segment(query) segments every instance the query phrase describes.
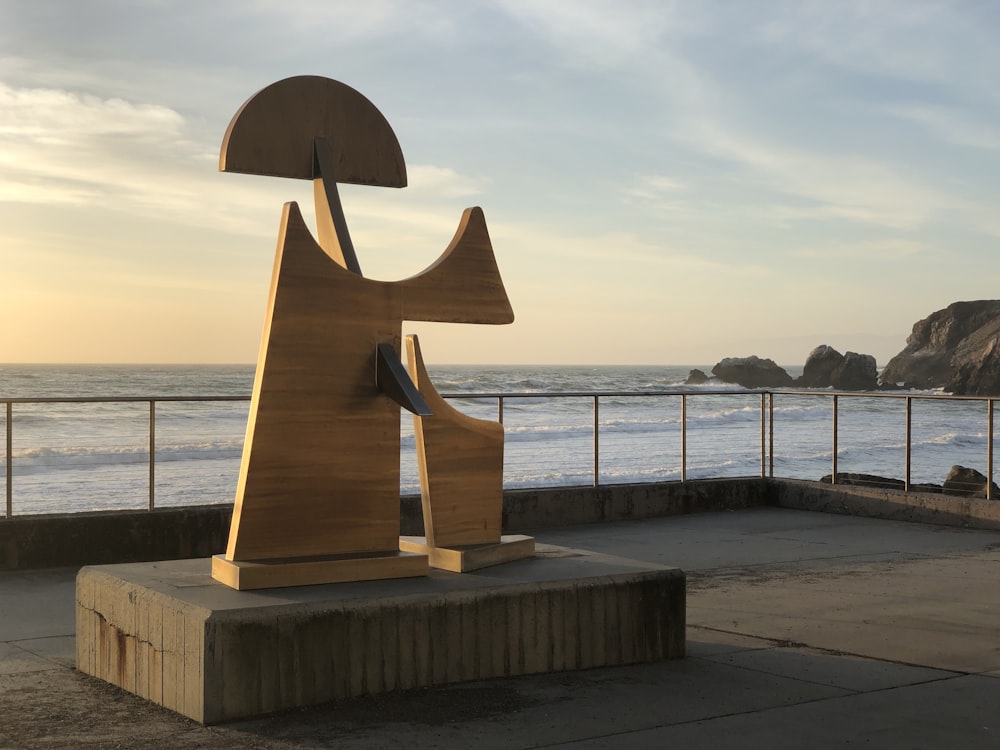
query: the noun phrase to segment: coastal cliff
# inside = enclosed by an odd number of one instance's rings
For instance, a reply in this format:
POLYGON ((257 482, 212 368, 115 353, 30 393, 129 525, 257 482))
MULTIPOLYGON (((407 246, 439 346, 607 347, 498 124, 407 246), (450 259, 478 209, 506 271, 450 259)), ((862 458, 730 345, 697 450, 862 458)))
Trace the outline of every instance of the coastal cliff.
POLYGON ((882 381, 920 389, 939 388, 957 395, 1000 396, 1000 300, 958 301, 915 323, 905 348, 888 362, 882 373, 882 381))

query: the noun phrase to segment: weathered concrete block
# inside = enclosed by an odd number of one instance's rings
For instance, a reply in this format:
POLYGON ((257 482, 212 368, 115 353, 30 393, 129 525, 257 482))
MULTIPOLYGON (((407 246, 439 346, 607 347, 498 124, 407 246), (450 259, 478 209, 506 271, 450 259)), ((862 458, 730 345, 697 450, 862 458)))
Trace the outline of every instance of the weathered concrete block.
POLYGON ((497 677, 678 658, 684 655, 685 577, 680 570, 622 559, 540 545, 538 557, 465 575, 435 570, 426 578, 373 581, 239 592, 212 580, 209 559, 102 566, 81 569, 77 582, 77 668, 199 722, 214 723, 367 694, 497 677))

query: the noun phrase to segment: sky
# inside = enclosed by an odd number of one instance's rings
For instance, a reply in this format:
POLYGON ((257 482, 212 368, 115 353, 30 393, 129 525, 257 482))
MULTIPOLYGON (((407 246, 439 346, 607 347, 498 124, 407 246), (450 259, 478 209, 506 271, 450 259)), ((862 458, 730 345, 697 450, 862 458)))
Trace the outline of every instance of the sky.
POLYGON ((310 182, 218 172, 219 148, 230 119, 251 94, 277 80, 303 74, 332 77, 359 90, 387 117, 402 147, 410 181, 405 189, 341 186, 344 209, 364 275, 385 280, 405 278, 431 265, 451 240, 465 207, 482 206, 516 321, 508 326, 404 323, 404 332, 417 332, 429 364, 713 364, 725 357, 756 355, 794 366, 819 344, 874 355, 880 367, 903 348, 913 323, 957 300, 995 299, 1000 271, 1000 4, 989 0, 816 0, 365 0, 214 0, 210 3, 148 0, 0 0, 0 362, 245 363, 256 362, 282 205, 294 199, 311 214, 310 182))

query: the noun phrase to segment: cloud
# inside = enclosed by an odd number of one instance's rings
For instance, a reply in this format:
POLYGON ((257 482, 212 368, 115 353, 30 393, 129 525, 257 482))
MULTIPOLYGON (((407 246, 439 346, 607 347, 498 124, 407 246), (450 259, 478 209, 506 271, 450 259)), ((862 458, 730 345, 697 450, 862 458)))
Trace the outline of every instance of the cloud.
MULTIPOLYGON (((600 69, 599 84, 615 93, 638 88, 646 98, 633 134, 649 141, 649 161, 668 164, 679 155, 678 169, 641 176, 621 191, 628 200, 649 201, 653 219, 682 214, 696 220, 700 210, 714 211, 719 203, 752 205, 760 222, 836 221, 882 229, 913 231, 945 218, 961 217, 980 226, 990 226, 989 211, 973 196, 962 197, 943 188, 940 174, 928 175, 894 149, 892 141, 879 150, 876 138, 892 138, 882 121, 865 139, 852 138, 853 130, 872 118, 866 90, 856 90, 857 77, 895 76, 942 85, 972 61, 935 35, 941 29, 953 36, 968 28, 976 14, 953 13, 934 3, 878 4, 846 1, 833 9, 828 2, 781 2, 749 12, 732 3, 699 3, 694 11, 691 5, 636 3, 625 14, 600 1, 569 5, 511 0, 502 7, 537 30, 538 37, 561 57, 562 66, 600 69), (805 114, 811 109, 844 118, 842 127, 805 114)), ((994 134, 965 122, 934 120, 921 112, 925 126, 950 127, 951 138, 984 147, 994 142, 994 134)), ((986 41, 979 32, 968 37, 979 47, 986 41)))
POLYGON ((663 0, 630 2, 626 13, 619 3, 607 0, 577 0, 573 2, 537 2, 533 0, 505 0, 500 4, 510 15, 532 30, 548 44, 564 53, 563 63, 572 67, 614 67, 633 62, 651 48, 657 46, 662 35, 683 17, 676 4, 663 0))
POLYGON ((885 112, 905 120, 916 123, 924 128, 935 137, 947 143, 989 151, 1000 151, 1000 129, 975 120, 975 115, 944 107, 912 104, 886 107, 885 112))
POLYGON ((3 150, 0 147, 0 165, 4 166, 2 172, 7 173, 0 176, 0 203, 25 203, 48 204, 83 205, 99 197, 94 190, 84 185, 76 185, 65 183, 57 189, 31 179, 23 179, 14 175, 14 170, 5 161, 3 150))
POLYGON ((671 196, 686 189, 686 185, 677 179, 663 175, 643 175, 637 177, 632 185, 624 190, 625 195, 642 200, 656 200, 661 199, 665 196, 671 196))
POLYGON ((183 124, 183 118, 177 113, 165 107, 147 104, 134 104, 117 98, 103 99, 90 95, 51 89, 19 89, 0 83, 0 136, 31 139, 47 145, 75 144, 91 136, 100 135, 122 136, 154 139, 177 136, 183 124))
POLYGON ((914 229, 925 224, 944 213, 964 212, 974 209, 949 194, 926 185, 916 177, 901 173, 892 165, 864 155, 839 154, 770 143, 765 139, 730 129, 719 120, 704 120, 701 125, 674 134, 676 138, 705 153, 734 163, 743 168, 743 173, 732 174, 732 179, 757 183, 776 193, 813 203, 799 207, 800 216, 828 217, 893 229, 914 229))
POLYGON ((409 186, 414 191, 449 198, 470 196, 480 194, 488 180, 461 175, 452 168, 432 165, 415 165, 407 168, 409 186))
POLYGON ((754 29, 755 38, 768 45, 780 44, 788 48, 805 52, 813 58, 868 77, 884 76, 902 80, 942 84, 954 90, 989 83, 1000 60, 994 38, 995 24, 991 23, 992 5, 967 2, 944 3, 933 0, 885 0, 873 3, 866 0, 840 0, 833 4, 825 0, 796 0, 781 3, 774 14, 754 29))
POLYGON ((635 232, 613 231, 596 234, 580 234, 557 227, 520 222, 507 222, 490 227, 495 247, 516 248, 517 254, 508 256, 509 262, 525 264, 543 284, 548 284, 550 277, 539 269, 550 267, 561 269, 561 274, 576 273, 586 284, 607 285, 612 267, 633 280, 628 288, 635 289, 637 282, 635 275, 639 273, 643 284, 655 284, 668 275, 691 278, 695 274, 706 278, 721 279, 763 278, 773 274, 772 269, 752 258, 745 261, 713 259, 709 253, 701 253, 696 245, 681 246, 665 242, 654 242, 635 232), (594 267, 606 270, 593 274, 594 267))
MULTIPOLYGON (((21 89, 0 83, 0 202, 60 206, 93 206, 163 221, 273 239, 283 202, 297 200, 308 218, 312 212, 312 191, 309 182, 218 174, 215 144, 195 140, 185 119, 178 112, 157 104, 131 102, 55 89, 21 89)), ((427 210, 480 194, 489 180, 465 175, 448 166, 424 164, 409 166, 410 187, 403 191, 342 188, 351 224, 369 230, 368 238, 377 246, 399 247, 398 236, 415 237, 433 248, 427 263, 417 263, 418 269, 433 260, 450 239, 459 218, 454 211, 427 210)))
POLYGON ((132 103, 116 98, 107 99, 55 89, 19 89, 0 83, 0 193, 5 201, 41 203, 79 203, 112 198, 131 204, 144 203, 158 205, 177 199, 177 189, 163 185, 162 172, 176 170, 177 156, 191 158, 191 144, 184 139, 184 120, 179 114, 163 106, 132 103))
POLYGON ((840 260, 857 259, 872 263, 883 261, 893 262, 914 257, 932 251, 931 247, 923 242, 901 238, 890 238, 878 240, 861 240, 850 243, 833 243, 825 245, 813 245, 791 252, 794 256, 803 258, 840 260))

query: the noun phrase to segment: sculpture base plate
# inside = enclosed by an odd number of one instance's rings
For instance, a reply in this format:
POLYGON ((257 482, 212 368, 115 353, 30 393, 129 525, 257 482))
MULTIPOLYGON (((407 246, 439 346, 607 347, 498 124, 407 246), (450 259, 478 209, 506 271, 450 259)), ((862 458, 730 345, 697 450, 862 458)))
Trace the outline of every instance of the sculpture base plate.
POLYGON ((517 560, 533 557, 535 553, 535 541, 533 537, 521 535, 502 535, 498 543, 492 543, 451 547, 429 547, 425 536, 401 536, 399 544, 401 550, 415 553, 426 554, 431 567, 454 572, 467 572, 517 560))
POLYGON ((212 559, 212 578, 236 590, 245 590, 414 577, 428 575, 428 555, 406 551, 384 553, 345 555, 311 558, 252 561, 234 561, 226 559, 224 555, 215 555, 212 559))

